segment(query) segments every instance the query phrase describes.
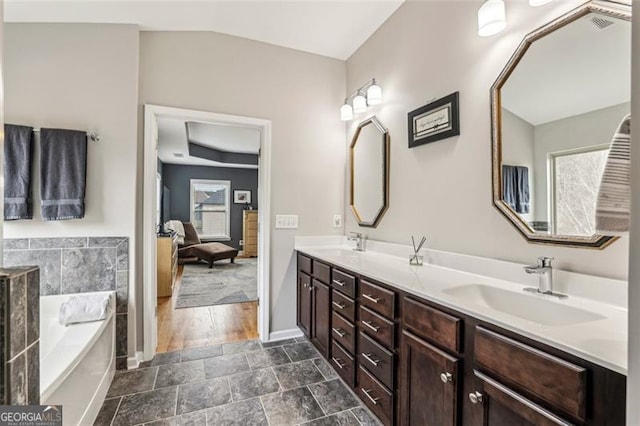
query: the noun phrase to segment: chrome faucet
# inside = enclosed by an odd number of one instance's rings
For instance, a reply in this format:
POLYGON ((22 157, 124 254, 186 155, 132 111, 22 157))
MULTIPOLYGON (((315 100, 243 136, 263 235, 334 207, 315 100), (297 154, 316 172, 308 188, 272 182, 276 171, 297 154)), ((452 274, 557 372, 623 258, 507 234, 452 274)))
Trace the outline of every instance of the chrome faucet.
POLYGON ((364 251, 364 239, 367 237, 362 234, 363 233, 355 232, 351 232, 352 236, 346 238, 350 241, 355 241, 356 245, 353 250, 358 251, 364 251))
POLYGON ((525 288, 525 291, 534 292, 547 295, 551 295, 562 298, 567 297, 566 295, 555 293, 553 291, 553 269, 551 263, 554 259, 549 257, 539 257, 537 265, 527 266, 523 267, 528 274, 537 274, 539 281, 538 288, 525 288))

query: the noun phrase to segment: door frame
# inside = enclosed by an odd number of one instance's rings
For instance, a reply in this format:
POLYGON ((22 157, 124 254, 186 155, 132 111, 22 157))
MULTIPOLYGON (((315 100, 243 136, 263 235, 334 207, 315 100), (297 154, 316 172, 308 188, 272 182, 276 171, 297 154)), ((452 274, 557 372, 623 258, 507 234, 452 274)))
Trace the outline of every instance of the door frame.
POLYGON ((251 127, 260 130, 261 135, 258 186, 258 195, 260 202, 258 213, 258 257, 257 280, 259 302, 257 318, 259 338, 264 342, 269 341, 270 295, 270 222, 271 162, 271 120, 148 104, 144 104, 144 114, 143 153, 144 157, 143 186, 143 296, 142 300, 143 316, 143 360, 151 360, 156 353, 157 341, 157 293, 156 280, 157 257, 155 220, 157 199, 156 190, 158 126, 157 117, 167 117, 235 126, 251 127))

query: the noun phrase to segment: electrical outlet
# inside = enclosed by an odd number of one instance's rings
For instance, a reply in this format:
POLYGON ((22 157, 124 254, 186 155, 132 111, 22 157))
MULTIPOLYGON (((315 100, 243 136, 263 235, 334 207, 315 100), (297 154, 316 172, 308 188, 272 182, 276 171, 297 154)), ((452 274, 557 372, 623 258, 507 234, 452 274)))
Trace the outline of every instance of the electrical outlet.
POLYGON ((276 215, 276 229, 298 229, 298 215, 276 215))
POLYGON ((333 227, 336 228, 341 228, 342 226, 342 216, 338 214, 337 214, 333 216, 333 227))
POLYGON ((240 240, 239 243, 240 246, 243 246, 244 245, 244 241, 242 240, 240 240))

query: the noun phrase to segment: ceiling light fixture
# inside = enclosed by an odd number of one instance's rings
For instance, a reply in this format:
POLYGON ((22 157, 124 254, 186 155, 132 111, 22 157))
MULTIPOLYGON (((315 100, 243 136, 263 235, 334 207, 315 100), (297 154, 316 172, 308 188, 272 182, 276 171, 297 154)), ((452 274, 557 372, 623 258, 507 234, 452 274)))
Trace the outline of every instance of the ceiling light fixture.
POLYGON ((500 32, 506 28, 506 19, 505 4, 503 0, 486 0, 478 11, 478 34, 483 37, 491 36, 500 32))
POLYGON ((379 86, 374 78, 370 80, 347 97, 340 109, 340 120, 347 121, 354 119, 354 114, 365 112, 368 106, 378 105, 378 104, 382 103, 382 88, 379 86))
POLYGON ((541 6, 551 2, 553 0, 529 0, 529 5, 535 7, 541 6))

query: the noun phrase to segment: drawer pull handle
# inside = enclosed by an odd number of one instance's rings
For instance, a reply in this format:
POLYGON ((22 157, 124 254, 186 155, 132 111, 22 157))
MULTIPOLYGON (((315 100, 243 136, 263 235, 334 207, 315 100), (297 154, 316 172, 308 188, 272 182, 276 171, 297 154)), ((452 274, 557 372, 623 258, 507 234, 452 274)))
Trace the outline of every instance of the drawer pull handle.
POLYGON ((366 299, 372 302, 377 304, 381 300, 380 298, 376 298, 370 295, 366 294, 363 293, 362 296, 366 299))
POLYGON ((340 329, 336 328, 332 328, 332 329, 340 338, 344 338, 346 335, 347 334, 340 329))
POLYGON ((378 366, 380 362, 381 361, 373 359, 371 354, 368 354, 363 352, 362 355, 365 359, 375 366, 378 366))
POLYGON ((381 327, 375 326, 369 321, 367 321, 363 320, 362 323, 363 324, 373 331, 377 333, 381 327))
POLYGON ((338 308, 342 310, 347 306, 345 305, 335 301, 333 301, 332 304, 338 308))
POLYGON ((347 284, 346 283, 345 281, 342 281, 334 279, 333 282, 333 283, 342 287, 343 287, 347 284))
POLYGON ((452 381, 453 378, 451 373, 445 372, 440 374, 440 378, 443 383, 453 382, 452 381))
POLYGON ((473 392, 468 395, 470 402, 474 404, 482 403, 483 401, 483 394, 477 391, 473 392))
POLYGON ((345 365, 346 364, 342 364, 340 360, 334 357, 332 357, 332 361, 341 369, 343 369, 345 365))
POLYGON ((371 390, 366 390, 368 389, 361 388, 361 390, 374 405, 378 405, 378 402, 379 398, 373 398, 370 394, 371 390))

